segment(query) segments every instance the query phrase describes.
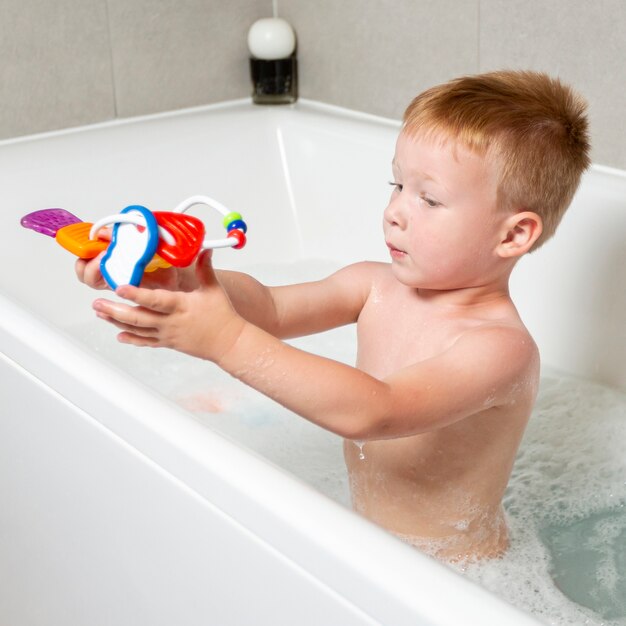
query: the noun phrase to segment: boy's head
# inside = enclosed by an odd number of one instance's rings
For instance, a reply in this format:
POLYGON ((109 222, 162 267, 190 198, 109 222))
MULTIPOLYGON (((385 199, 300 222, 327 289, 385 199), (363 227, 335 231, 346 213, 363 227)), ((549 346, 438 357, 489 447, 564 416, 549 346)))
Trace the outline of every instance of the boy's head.
POLYGON ((570 88, 542 73, 526 71, 498 71, 491 73, 459 78, 427 90, 413 100, 404 114, 403 132, 410 136, 440 137, 457 141, 479 155, 494 160, 498 173, 498 207, 504 210, 516 212, 529 211, 541 216, 543 231, 531 249, 536 249, 553 235, 578 186, 583 172, 590 164, 586 102, 570 88))

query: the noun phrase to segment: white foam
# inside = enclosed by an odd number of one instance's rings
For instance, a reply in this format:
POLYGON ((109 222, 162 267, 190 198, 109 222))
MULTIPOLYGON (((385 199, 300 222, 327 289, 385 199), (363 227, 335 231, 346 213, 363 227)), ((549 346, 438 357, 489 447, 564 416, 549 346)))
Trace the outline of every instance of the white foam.
POLYGON ((626 571, 617 571, 615 559, 620 548, 615 542, 626 526, 626 456, 624 452, 626 437, 626 395, 591 382, 564 376, 543 376, 537 404, 522 443, 505 498, 512 543, 504 559, 486 564, 467 566, 466 574, 511 602, 540 616, 549 624, 626 625, 626 614, 620 613, 623 600, 611 594, 617 587, 624 589, 626 571), (570 575, 563 568, 585 570, 591 558, 598 558, 598 567, 590 567, 591 580, 581 580, 580 584, 588 588, 595 585, 600 591, 595 601, 581 593, 578 599, 591 605, 603 615, 624 615, 609 620, 568 600, 554 584, 551 572, 561 570, 560 576, 570 575), (608 512, 611 518, 594 526, 594 535, 576 539, 581 545, 562 546, 561 554, 555 553, 557 564, 541 538, 551 536, 553 544, 558 545, 559 532, 568 537, 567 529, 573 524, 608 512))

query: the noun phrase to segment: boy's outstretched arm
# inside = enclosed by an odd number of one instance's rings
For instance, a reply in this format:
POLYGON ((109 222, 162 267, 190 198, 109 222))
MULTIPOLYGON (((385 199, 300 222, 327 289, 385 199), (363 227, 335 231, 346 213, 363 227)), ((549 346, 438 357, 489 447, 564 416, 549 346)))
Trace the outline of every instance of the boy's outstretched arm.
POLYGON ((495 327, 470 331, 463 335, 443 354, 403 369, 384 380, 379 380, 353 367, 296 349, 238 315, 208 263, 199 270, 200 288, 189 293, 121 287, 117 293, 138 306, 99 300, 93 304, 98 315, 121 329, 120 341, 139 346, 168 347, 212 361, 234 376, 314 423, 349 439, 380 439, 412 435, 442 427, 479 411, 510 402, 512 391, 537 353, 533 343, 517 328, 495 327))
POLYGON ((404 368, 381 380, 351 366, 302 351, 282 342, 250 324, 244 324, 230 348, 214 361, 224 370, 310 421, 347 439, 366 441, 410 436, 439 429, 487 409, 510 405, 528 393, 534 396, 537 384, 534 373, 538 358, 536 347, 526 334, 518 329, 501 327, 483 328, 466 332, 444 353, 404 368))
MULTIPOLYGON (((369 291, 367 263, 361 263, 346 268, 323 280, 303 284, 274 287, 265 286, 249 275, 239 272, 220 270, 215 272, 237 314, 253 324, 280 338, 290 338, 319 332, 354 322, 364 303, 369 291), (322 305, 325 315, 319 314, 322 305)), ((201 280, 198 267, 202 268, 203 264, 199 259, 194 272, 194 267, 161 269, 144 275, 141 286, 148 289, 163 289, 180 292, 190 292, 199 288, 201 280)), ((91 260, 76 260, 75 269, 78 280, 95 289, 109 289, 99 269, 102 254, 91 260)), ((205 262, 211 256, 206 254, 202 258, 205 262)))

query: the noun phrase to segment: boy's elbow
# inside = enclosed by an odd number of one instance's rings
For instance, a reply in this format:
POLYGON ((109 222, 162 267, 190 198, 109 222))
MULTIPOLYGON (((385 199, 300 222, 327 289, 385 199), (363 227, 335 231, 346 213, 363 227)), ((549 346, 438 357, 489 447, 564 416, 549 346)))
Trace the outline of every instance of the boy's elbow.
POLYGON ((432 417, 416 409, 409 411, 393 402, 393 398, 390 393, 381 393, 378 397, 379 401, 373 401, 337 419, 338 428, 333 430, 346 439, 357 441, 380 440, 403 437, 421 434, 432 430, 437 427, 438 421, 432 419, 432 417))
POLYGON ((368 411, 346 416, 342 419, 338 420, 339 426, 335 431, 339 435, 346 439, 354 441, 362 441, 386 439, 396 436, 394 422, 386 413, 371 411, 368 411))

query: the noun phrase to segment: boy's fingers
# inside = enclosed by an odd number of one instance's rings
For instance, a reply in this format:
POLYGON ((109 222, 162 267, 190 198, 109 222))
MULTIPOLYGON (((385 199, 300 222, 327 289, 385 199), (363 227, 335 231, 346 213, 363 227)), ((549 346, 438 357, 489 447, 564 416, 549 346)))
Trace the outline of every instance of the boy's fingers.
POLYGON ((145 327, 127 324, 116 319, 104 313, 97 311, 96 313, 97 317, 106 321, 120 330, 136 334, 143 337, 154 337, 158 335, 158 328, 149 326, 145 327))
POLYGON ((76 275, 80 282, 84 282, 84 276, 86 265, 86 261, 82 259, 78 259, 75 263, 75 271, 76 275))
POLYGON ((140 307, 131 306, 102 299, 99 299, 93 302, 93 307, 99 316, 112 323, 121 323, 126 327, 150 329, 156 329, 159 314, 140 307))
POLYGON ((107 289, 108 286, 102 277, 100 270, 100 262, 105 253, 102 252, 93 259, 88 260, 78 259, 75 265, 76 274, 79 280, 90 287, 98 289, 107 289))
POLYGON ((158 339, 151 337, 141 337, 131 332, 121 332, 117 337, 119 342, 139 347, 158 347, 158 339))
POLYGON ((209 249, 210 250, 204 250, 199 256, 196 262, 196 276, 201 287, 207 287, 215 285, 218 282, 212 265, 212 254, 213 250, 209 249))
POLYGON ((129 300, 142 307, 158 313, 169 314, 175 310, 177 302, 176 294, 167 290, 139 288, 131 285, 125 285, 117 288, 115 294, 125 299, 129 300))

